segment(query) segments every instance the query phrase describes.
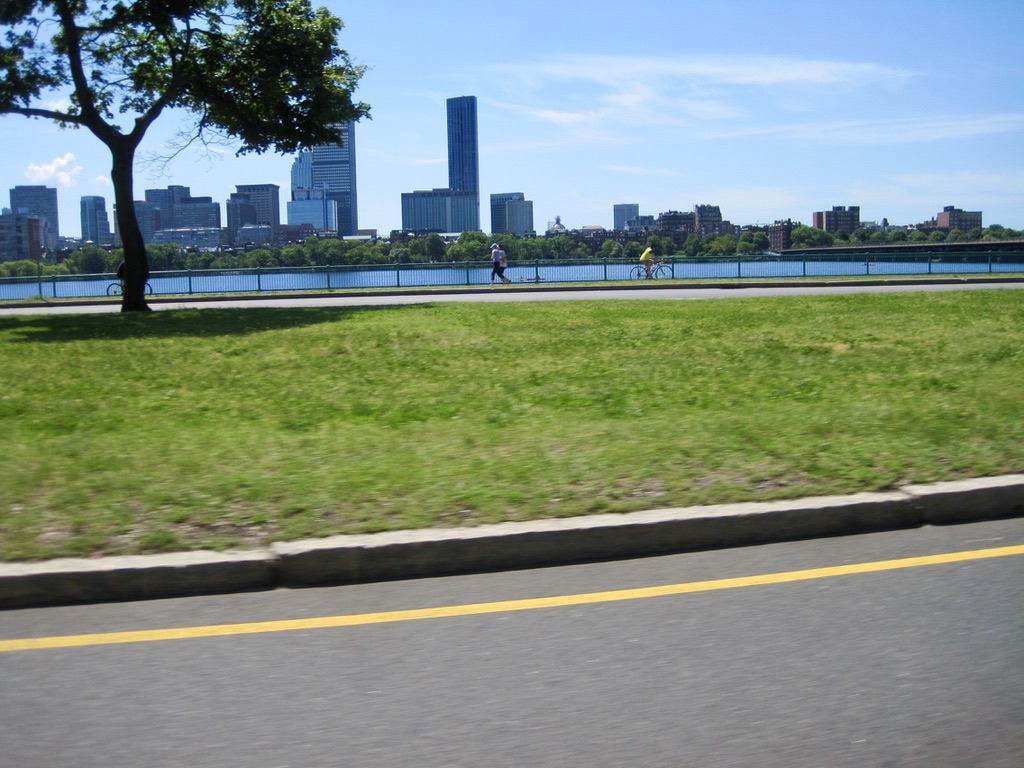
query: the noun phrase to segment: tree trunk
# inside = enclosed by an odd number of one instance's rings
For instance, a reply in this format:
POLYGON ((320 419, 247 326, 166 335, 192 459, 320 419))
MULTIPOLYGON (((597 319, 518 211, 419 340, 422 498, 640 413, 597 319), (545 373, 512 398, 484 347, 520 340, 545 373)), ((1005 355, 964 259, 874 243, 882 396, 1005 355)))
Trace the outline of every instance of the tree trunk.
POLYGON ((135 145, 127 141, 110 146, 112 157, 112 175, 118 231, 122 242, 125 271, 121 312, 146 312, 151 310, 146 301, 145 287, 149 276, 149 266, 145 245, 134 207, 133 166, 135 145))

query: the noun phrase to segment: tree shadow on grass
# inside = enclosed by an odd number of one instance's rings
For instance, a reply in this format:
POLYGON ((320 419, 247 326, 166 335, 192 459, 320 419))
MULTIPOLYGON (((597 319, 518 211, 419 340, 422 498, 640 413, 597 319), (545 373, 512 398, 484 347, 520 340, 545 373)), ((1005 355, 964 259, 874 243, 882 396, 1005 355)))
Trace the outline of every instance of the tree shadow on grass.
POLYGON ((426 304, 369 307, 247 308, 228 309, 212 308, 163 311, 151 313, 11 316, 0 317, 0 336, 15 342, 42 343, 66 343, 87 340, 121 340, 145 338, 208 338, 222 336, 242 336, 257 333, 338 322, 369 312, 421 312, 432 305, 426 304))

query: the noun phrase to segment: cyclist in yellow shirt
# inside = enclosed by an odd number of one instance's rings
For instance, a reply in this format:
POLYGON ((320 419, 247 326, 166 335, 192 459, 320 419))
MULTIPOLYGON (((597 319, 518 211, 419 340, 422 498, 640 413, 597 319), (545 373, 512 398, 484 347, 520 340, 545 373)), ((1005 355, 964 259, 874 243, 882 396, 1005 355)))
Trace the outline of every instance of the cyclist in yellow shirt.
POLYGON ((647 279, 652 278, 652 269, 654 264, 662 261, 655 252, 652 246, 648 246, 643 252, 640 257, 640 263, 645 267, 647 279))

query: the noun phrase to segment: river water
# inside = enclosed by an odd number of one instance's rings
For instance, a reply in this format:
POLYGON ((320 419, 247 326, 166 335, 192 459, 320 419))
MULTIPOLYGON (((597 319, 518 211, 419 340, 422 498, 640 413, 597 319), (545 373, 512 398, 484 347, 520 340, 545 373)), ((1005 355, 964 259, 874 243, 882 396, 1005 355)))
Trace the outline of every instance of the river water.
MULTIPOLYGON (((304 269, 198 270, 152 273, 149 282, 153 295, 181 295, 305 291, 488 286, 491 265, 473 264, 465 265, 442 264, 424 265, 381 265, 308 268, 304 269)), ((1011 253, 990 257, 968 256, 938 260, 868 261, 848 258, 831 260, 754 259, 726 260, 683 260, 665 264, 675 280, 802 278, 917 275, 970 275, 1024 273, 1024 253, 1011 253)), ((513 283, 530 284, 627 281, 636 262, 611 261, 575 262, 511 264, 506 273, 513 283)), ((0 300, 43 298, 89 298, 107 296, 117 284, 112 275, 87 275, 0 279, 0 300)))

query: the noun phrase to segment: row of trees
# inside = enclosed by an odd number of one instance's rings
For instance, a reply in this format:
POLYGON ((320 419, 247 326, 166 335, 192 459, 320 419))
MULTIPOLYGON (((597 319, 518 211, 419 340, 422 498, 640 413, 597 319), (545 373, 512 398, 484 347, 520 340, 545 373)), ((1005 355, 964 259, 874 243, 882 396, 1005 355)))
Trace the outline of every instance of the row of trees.
POLYGON ((793 248, 845 246, 843 245, 880 245, 910 243, 979 242, 996 240, 1021 239, 1022 232, 996 225, 986 228, 974 228, 965 233, 956 227, 948 231, 938 230, 927 232, 920 230, 907 231, 903 228, 870 231, 864 228, 859 228, 850 233, 840 230, 833 235, 823 230, 807 226, 795 227, 791 234, 793 248))
MULTIPOLYGON (((769 238, 765 232, 745 232, 738 237, 731 235, 690 235, 681 245, 669 237, 651 236, 647 241, 622 244, 609 239, 600 242, 577 239, 570 235, 520 239, 509 235, 494 236, 478 231, 463 232, 456 242, 448 243, 436 234, 402 243, 395 242, 310 238, 304 242, 272 249, 262 248, 239 251, 204 252, 185 249, 177 245, 148 245, 147 252, 150 268, 155 271, 198 269, 226 269, 441 262, 476 262, 489 260, 490 243, 498 238, 512 261, 550 261, 594 258, 635 260, 646 245, 651 245, 662 256, 679 258, 744 256, 757 255, 769 249, 769 238)), ((1021 232, 995 225, 985 230, 972 230, 967 236, 954 230, 947 234, 893 230, 887 233, 858 230, 848 237, 840 233, 835 236, 821 230, 803 226, 793 229, 793 247, 823 247, 853 244, 881 245, 908 242, 957 242, 970 239, 982 243, 993 240, 1021 238, 1021 232)), ((42 274, 113 274, 124 255, 120 249, 108 251, 95 245, 86 245, 72 252, 58 255, 56 261, 23 261, 0 263, 0 277, 30 277, 42 274)))

